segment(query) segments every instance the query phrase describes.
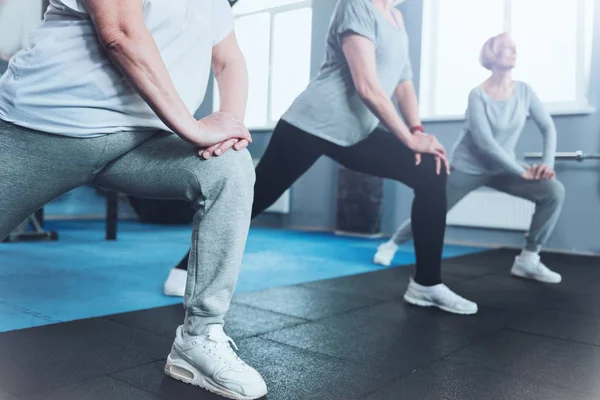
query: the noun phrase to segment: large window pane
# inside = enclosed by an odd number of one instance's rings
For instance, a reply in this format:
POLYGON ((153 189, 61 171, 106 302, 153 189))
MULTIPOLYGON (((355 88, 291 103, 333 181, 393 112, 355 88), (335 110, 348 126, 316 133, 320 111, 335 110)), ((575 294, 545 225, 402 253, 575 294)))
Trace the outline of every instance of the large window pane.
POLYGON ((239 0, 233 8, 234 15, 246 14, 282 6, 288 5, 304 1, 306 0, 239 0))
MULTIPOLYGON (((269 75, 270 19, 270 13, 261 13, 235 19, 235 31, 240 48, 245 57, 247 65, 249 77, 249 95, 245 122, 248 127, 264 127, 267 123, 267 118, 269 75)), ((218 98, 215 98, 216 103, 218 108, 218 98)))
POLYGON ((311 31, 312 11, 310 7, 276 14, 274 20, 271 98, 271 108, 270 117, 272 121, 278 120, 291 104, 296 97, 303 91, 310 79, 311 41, 311 31))
POLYGON ((518 48, 518 65, 514 72, 515 79, 523 80, 531 85, 545 103, 577 101, 577 79, 578 75, 577 60, 578 31, 577 26, 577 2, 573 0, 569 2, 561 0, 512 0, 512 32, 518 48))
MULTIPOLYGON (((584 7, 585 5, 585 71, 585 75, 584 79, 586 88, 589 87, 589 82, 591 69, 591 65, 593 42, 594 37, 593 33, 594 29, 594 24, 595 0, 585 0, 584 7)), ((586 89, 586 96, 587 98, 588 93, 586 89)))
POLYGON ((436 115, 459 115, 465 112, 469 93, 472 88, 478 85, 487 78, 488 74, 480 65, 478 61, 481 48, 487 39, 502 32, 504 25, 504 0, 499 0, 439 0, 435 1, 437 16, 430 22, 433 35, 433 59, 423 59, 422 63, 432 63, 436 67, 430 76, 433 80, 431 88, 434 93, 432 107, 436 115))

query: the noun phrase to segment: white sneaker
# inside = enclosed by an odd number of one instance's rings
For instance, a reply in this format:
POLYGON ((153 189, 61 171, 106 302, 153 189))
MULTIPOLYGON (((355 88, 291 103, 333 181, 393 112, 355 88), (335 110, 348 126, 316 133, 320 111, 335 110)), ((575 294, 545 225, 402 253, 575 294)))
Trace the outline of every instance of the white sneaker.
POLYGON ((251 400, 261 398, 267 394, 267 386, 259 373, 239 358, 231 346, 237 349, 234 341, 225 334, 221 325, 210 325, 203 335, 186 339, 182 335, 182 326, 178 327, 175 340, 165 366, 165 373, 173 378, 189 384, 197 386, 229 399, 244 400, 251 400))
POLYGON ((515 257, 515 261, 511 269, 511 274, 518 277, 522 278, 535 280, 546 283, 560 283, 562 279, 561 275, 551 270, 542 263, 539 256, 534 256, 524 257, 521 255, 515 257))
POLYGON ((170 296, 180 297, 184 297, 185 293, 187 277, 187 272, 188 271, 176 268, 173 268, 170 272, 163 289, 165 295, 170 296))
POLYGON ((477 304, 466 299, 458 295, 452 291, 444 284, 440 284, 429 287, 422 286, 418 284, 411 278, 407 291, 404 296, 405 301, 416 306, 427 307, 436 307, 451 313, 467 315, 478 313, 478 308, 477 304))
POLYGON ((390 266, 393 260, 395 254, 400 247, 391 240, 384 243, 379 246, 374 258, 373 263, 385 266, 390 266))

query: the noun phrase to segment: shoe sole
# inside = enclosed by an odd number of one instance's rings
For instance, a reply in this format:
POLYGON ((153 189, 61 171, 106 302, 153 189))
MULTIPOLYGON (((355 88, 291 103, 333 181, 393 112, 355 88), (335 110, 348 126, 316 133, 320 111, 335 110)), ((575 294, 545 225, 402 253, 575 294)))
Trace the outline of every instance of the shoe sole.
POLYGON ((561 277, 558 281, 554 281, 541 279, 535 276, 533 276, 526 274, 514 269, 511 269, 511 274, 516 277, 518 278, 537 281, 538 282, 552 284, 558 284, 562 282, 562 278, 561 277))
POLYGON ((384 259, 380 256, 376 255, 375 256, 373 260, 374 264, 376 264, 388 267, 390 266, 392 261, 390 260, 384 259))
POLYGON ((248 397, 233 392, 217 384, 203 374, 190 364, 182 360, 173 360, 169 354, 164 370, 165 374, 176 380, 180 381, 184 383, 199 387, 218 395, 229 399, 238 400, 255 400, 264 397, 267 393, 267 391, 258 396, 248 397), (178 373, 177 370, 181 370, 193 375, 191 378, 183 374, 178 373))
POLYGON ((434 307, 450 313, 461 315, 472 315, 477 313, 478 309, 471 311, 462 311, 439 305, 428 301, 416 299, 409 296, 405 294, 403 299, 408 303, 416 306, 423 307, 434 307))
POLYGON ((175 291, 176 290, 169 290, 165 288, 163 290, 164 295, 172 297, 184 297, 185 295, 183 291, 183 293, 175 291))

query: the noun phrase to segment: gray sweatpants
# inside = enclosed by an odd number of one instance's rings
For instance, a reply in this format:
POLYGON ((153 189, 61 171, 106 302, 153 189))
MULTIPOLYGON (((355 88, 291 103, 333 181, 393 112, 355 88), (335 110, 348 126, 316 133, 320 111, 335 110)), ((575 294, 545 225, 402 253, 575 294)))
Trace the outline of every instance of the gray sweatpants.
POLYGON ((223 324, 237 280, 249 228, 255 176, 251 157, 246 150, 238 152, 232 150, 221 156, 205 160, 198 156, 196 149, 173 134, 149 132, 132 132, 112 134, 96 138, 70 138, 47 134, 19 127, 0 120, 0 240, 4 239, 18 224, 46 203, 72 189, 88 183, 127 194, 146 198, 187 200, 195 206, 191 252, 184 305, 186 312, 184 331, 189 336, 199 335, 207 324, 223 324))
MULTIPOLYGON (((532 181, 513 175, 506 174, 498 175, 472 175, 453 170, 447 181, 447 204, 449 210, 468 194, 479 187, 486 186, 508 194, 535 202, 535 210, 528 233, 526 235, 526 249, 532 251, 539 251, 549 238, 553 231, 559 217, 565 197, 565 189, 562 183, 555 179, 532 181)), ((410 219, 400 226, 391 239, 398 245, 412 239, 410 219)))

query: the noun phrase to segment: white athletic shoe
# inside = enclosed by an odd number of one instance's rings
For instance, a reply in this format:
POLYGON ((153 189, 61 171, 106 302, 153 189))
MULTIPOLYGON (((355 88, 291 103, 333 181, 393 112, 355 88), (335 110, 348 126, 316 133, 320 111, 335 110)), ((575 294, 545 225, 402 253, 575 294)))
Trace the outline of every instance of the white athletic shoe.
POLYGON ((187 271, 177 268, 173 268, 170 272, 163 289, 165 295, 170 296, 180 297, 184 297, 185 293, 187 277, 187 271))
POLYGON ((259 399, 267 394, 267 387, 261 375, 255 370, 240 359, 231 346, 237 349, 233 340, 225 334, 221 325, 210 325, 203 335, 183 340, 181 325, 177 330, 176 337, 165 366, 165 372, 168 376, 186 383, 197 386, 229 399, 244 400, 259 399))
POLYGON ((384 243, 379 246, 374 258, 373 263, 385 266, 390 266, 393 260, 395 254, 400 247, 391 240, 384 243))
POLYGON ((466 299, 458 295, 452 291, 444 284, 440 284, 429 287, 422 286, 418 284, 411 278, 408 288, 404 296, 405 301, 416 306, 427 307, 436 307, 451 313, 467 315, 478 313, 478 308, 477 304, 466 299))
POLYGON ((540 282, 557 284, 562 281, 561 275, 551 270, 540 261, 539 255, 525 257, 521 255, 516 256, 516 258, 511 270, 511 274, 518 277, 528 279, 536 280, 540 282))

